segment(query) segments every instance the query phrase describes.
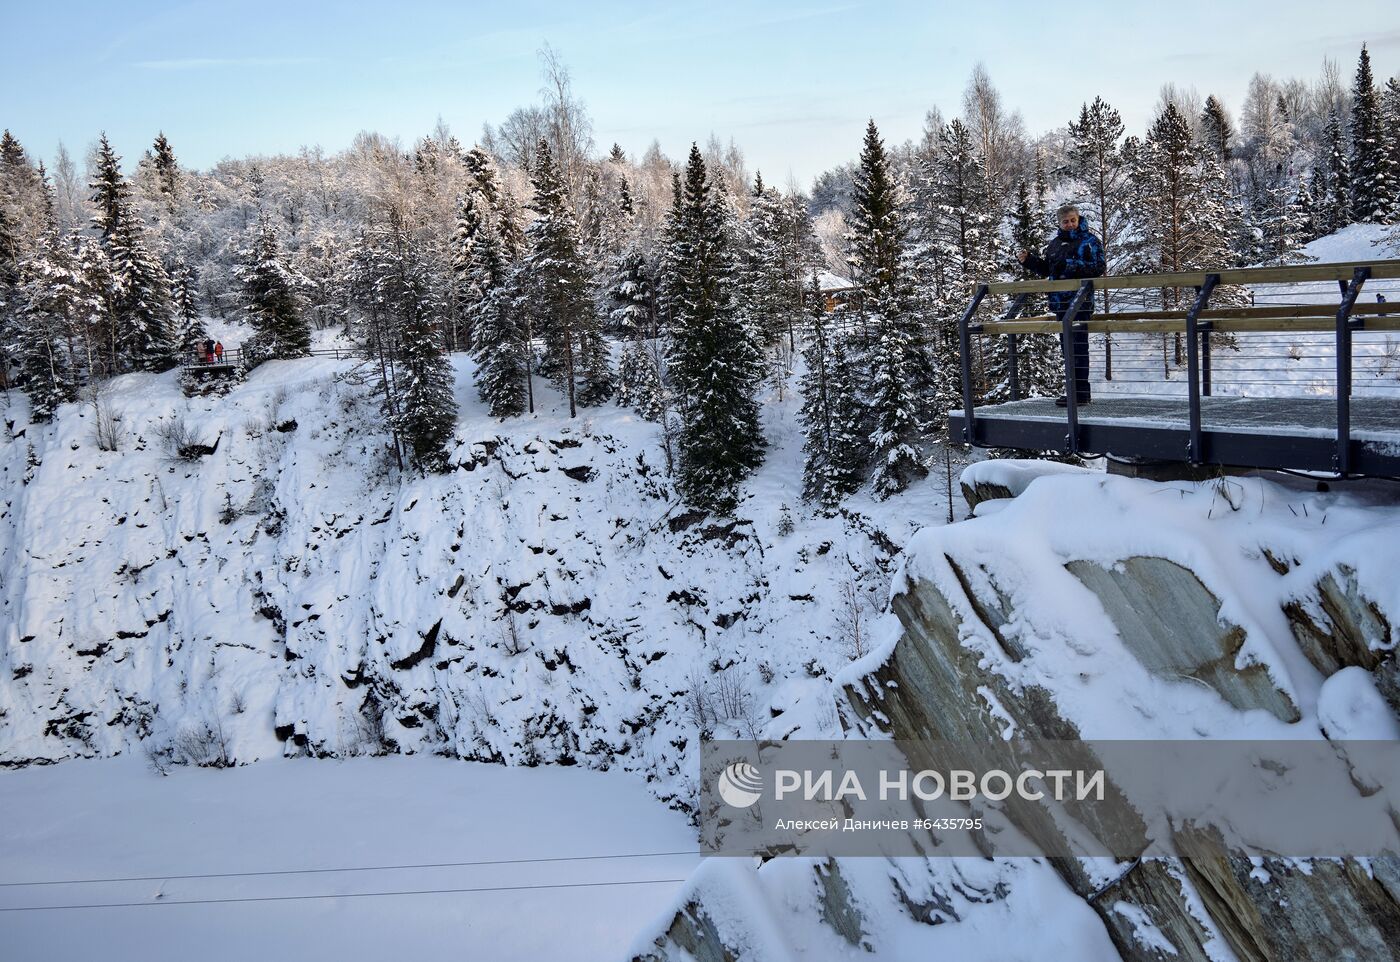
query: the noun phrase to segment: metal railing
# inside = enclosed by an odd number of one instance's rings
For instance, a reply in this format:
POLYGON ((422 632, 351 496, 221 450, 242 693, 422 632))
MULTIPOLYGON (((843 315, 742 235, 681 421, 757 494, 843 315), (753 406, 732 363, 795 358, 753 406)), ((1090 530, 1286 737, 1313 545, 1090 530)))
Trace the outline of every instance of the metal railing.
POLYGON ((1075 383, 1073 340, 1076 331, 1085 331, 1105 357, 1093 390, 1128 395, 1186 397, 1188 442, 1184 460, 1202 464, 1202 399, 1222 391, 1236 395, 1329 394, 1335 401, 1335 471, 1344 474, 1351 470, 1351 398, 1357 386, 1357 344, 1361 345, 1362 392, 1400 399, 1400 303, 1360 304, 1362 289, 1374 290, 1377 282, 1400 278, 1400 260, 1144 275, 1124 275, 1081 280, 1004 282, 978 285, 959 323, 963 408, 960 440, 972 444, 978 438, 972 338, 1005 337, 1010 400, 1020 400, 1018 337, 1039 334, 1058 334, 1063 353, 1067 453, 1081 454, 1080 406, 1075 383), (1178 310, 1120 309, 1135 298, 1120 295, 1119 310, 1082 321, 1074 319, 1102 291, 1130 291, 1162 297, 1179 290, 1187 306, 1178 310), (1072 301, 1061 314, 1025 318, 1020 315, 1038 294, 1073 291, 1072 301), (1225 287, 1251 287, 1250 306, 1211 308, 1211 298, 1225 287), (998 319, 978 323, 976 316, 993 294, 1011 298, 998 319), (1318 284, 1338 284, 1341 295, 1339 303, 1315 303, 1318 284), (1285 367, 1258 353, 1285 351, 1285 367))
MULTIPOLYGON (((240 347, 224 350, 222 356, 214 355, 211 360, 202 350, 183 357, 180 364, 181 370, 198 371, 220 371, 230 369, 242 369, 245 360, 244 353, 240 347)), ((354 359, 360 356, 353 347, 312 348, 300 357, 328 357, 336 359, 354 359)))

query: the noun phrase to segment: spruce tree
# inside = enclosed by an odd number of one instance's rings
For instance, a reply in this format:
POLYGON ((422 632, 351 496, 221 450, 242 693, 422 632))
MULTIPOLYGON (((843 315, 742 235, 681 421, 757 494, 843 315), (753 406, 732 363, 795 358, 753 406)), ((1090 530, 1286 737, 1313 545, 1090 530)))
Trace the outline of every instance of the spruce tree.
MULTIPOLYGON (((1020 396, 1045 396, 1063 390, 1062 354, 1056 336, 1043 334, 1030 334, 1017 336, 1017 379, 1020 396)), ((1012 242, 1020 249, 1036 251, 1043 240, 1043 220, 1032 203, 1027 185, 1023 181, 1018 184, 1011 226, 1012 242)), ((989 400, 1005 400, 1010 398, 1009 352, 999 351, 993 356, 1002 369, 991 372, 989 400)), ((1041 297, 1027 302, 1026 314, 1043 314, 1048 308, 1041 297)), ((1030 272, 1021 266, 1022 277, 1031 278, 1030 272)))
POLYGON ((1390 197, 1386 213, 1386 222, 1393 224, 1400 223, 1400 76, 1388 78, 1382 98, 1382 122, 1385 164, 1390 197))
POLYGON ((114 333, 109 361, 112 372, 131 367, 149 371, 165 370, 174 364, 177 356, 171 334, 172 314, 168 275, 147 244, 145 227, 131 205, 131 189, 120 171, 120 161, 103 134, 99 142, 95 178, 91 184, 95 226, 104 248, 111 277, 114 333))
POLYGON ((243 252, 236 274, 241 284, 241 300, 254 334, 245 348, 245 355, 255 363, 263 360, 306 356, 310 349, 310 331, 302 308, 299 278, 282 252, 277 230, 266 214, 260 217, 250 242, 243 252))
MULTIPOLYGON (((1131 210, 1131 188, 1128 177, 1129 167, 1121 149, 1125 128, 1118 111, 1099 97, 1091 103, 1082 105, 1079 120, 1069 125, 1071 171, 1087 186, 1086 211, 1091 227, 1099 233, 1104 250, 1107 274, 1115 274, 1125 266, 1131 253, 1121 241, 1130 230, 1131 210)), ((1221 109, 1221 120, 1225 125, 1222 141, 1211 149, 1228 150, 1228 120, 1221 109)), ((1112 291, 1106 289, 1101 292, 1104 313, 1110 312, 1112 291)))
POLYGON ((1316 231, 1319 236, 1337 231, 1353 222, 1351 203, 1351 169, 1343 138, 1342 122, 1339 113, 1334 111, 1327 120, 1317 158, 1314 163, 1314 182, 1311 189, 1316 212, 1316 231))
POLYGON ((413 464, 424 472, 439 472, 448 469, 448 450, 454 436, 457 415, 452 364, 438 326, 445 307, 435 289, 429 264, 404 238, 394 308, 399 320, 398 331, 400 366, 396 385, 401 395, 398 405, 397 430, 406 443, 413 464))
POLYGON ((7 205, 0 203, 0 389, 7 389, 9 385, 9 372, 12 361, 11 345, 16 333, 21 300, 19 287, 20 275, 21 251, 17 226, 8 213, 7 205))
POLYGON ((21 301, 14 338, 16 358, 23 377, 24 389, 30 400, 33 419, 37 422, 49 422, 59 404, 77 400, 79 386, 88 376, 85 345, 86 321, 91 314, 87 291, 68 243, 49 231, 41 241, 34 255, 23 264, 19 287, 21 301))
POLYGON ((1387 217, 1391 189, 1387 146, 1384 142, 1380 98, 1374 82, 1368 49, 1363 44, 1353 84, 1350 126, 1351 152, 1350 165, 1352 182, 1351 215, 1356 222, 1382 223, 1387 217))
POLYGON ((921 379, 921 345, 911 312, 905 274, 907 226, 896 183, 880 135, 872 119, 868 124, 853 188, 851 261, 860 291, 870 383, 869 414, 875 492, 882 497, 903 489, 928 472, 915 447, 924 428, 920 418, 921 402, 915 390, 921 379))
POLYGON ((178 257, 170 272, 172 297, 175 318, 176 344, 181 356, 187 363, 203 352, 203 346, 209 337, 204 321, 198 307, 196 291, 196 279, 193 269, 178 257))
POLYGON ((153 144, 152 161, 156 177, 157 188, 171 211, 175 210, 179 202, 179 189, 180 169, 172 147, 163 132, 159 132, 153 144))
POLYGON ((803 352, 806 368, 800 387, 802 402, 800 417, 804 432, 803 498, 830 509, 859 487, 862 478, 864 445, 862 441, 860 424, 861 414, 857 373, 840 333, 831 329, 817 277, 813 275, 807 295, 810 320, 809 336, 803 352))
POLYGON ((1213 94, 1208 96, 1203 109, 1199 124, 1201 141, 1219 163, 1228 164, 1231 159, 1234 133, 1232 123, 1222 103, 1213 94))
POLYGON ((120 160, 103 132, 97 148, 95 178, 90 185, 94 213, 92 221, 105 244, 110 244, 114 235, 131 215, 131 188, 121 173, 120 160))
POLYGON ((407 228, 400 213, 394 211, 387 225, 363 235, 351 255, 351 285, 355 303, 360 311, 360 350, 369 362, 400 467, 412 466, 424 471, 444 470, 457 418, 451 363, 440 328, 445 306, 436 288, 431 261, 407 228))
POLYGON ((711 182, 698 146, 692 144, 668 256, 674 274, 671 280, 672 339, 669 369, 678 397, 681 415, 679 488, 692 504, 718 511, 733 510, 741 481, 762 461, 764 447, 757 397, 759 363, 753 339, 736 302, 738 266, 720 190, 711 182))
POLYGON ((562 382, 573 418, 579 405, 589 406, 604 403, 613 393, 614 381, 606 344, 590 290, 589 271, 580 251, 578 232, 566 195, 566 189, 546 140, 542 139, 537 150, 532 175, 535 191, 532 207, 538 215, 526 231, 527 251, 522 264, 522 283, 537 332, 543 336, 546 347, 546 372, 562 382))

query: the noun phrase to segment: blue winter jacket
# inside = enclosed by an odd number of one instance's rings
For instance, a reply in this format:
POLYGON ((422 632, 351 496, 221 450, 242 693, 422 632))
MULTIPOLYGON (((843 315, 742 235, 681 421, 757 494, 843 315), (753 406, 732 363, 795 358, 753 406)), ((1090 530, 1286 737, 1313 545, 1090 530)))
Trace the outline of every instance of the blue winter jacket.
MULTIPOLYGON (((1092 278, 1103 276, 1107 267, 1101 241, 1088 227, 1085 219, 1081 214, 1078 226, 1072 231, 1060 229, 1047 245, 1041 256, 1032 252, 1024 262, 1024 266, 1033 273, 1052 280, 1092 278)), ((1058 316, 1062 316, 1075 296, 1076 291, 1058 291, 1047 294, 1050 309, 1058 316)), ((1093 297, 1088 297, 1077 314, 1076 320, 1086 320, 1092 315, 1093 297)))

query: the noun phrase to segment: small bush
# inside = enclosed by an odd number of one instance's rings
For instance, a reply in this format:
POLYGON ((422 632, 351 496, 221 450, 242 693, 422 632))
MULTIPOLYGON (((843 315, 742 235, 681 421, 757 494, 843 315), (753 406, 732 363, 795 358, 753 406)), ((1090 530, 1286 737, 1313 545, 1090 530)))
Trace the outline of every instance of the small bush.
POLYGON ((195 462, 205 455, 211 453, 212 448, 203 441, 194 428, 184 416, 178 416, 157 426, 154 433, 169 457, 174 460, 186 462, 195 462))

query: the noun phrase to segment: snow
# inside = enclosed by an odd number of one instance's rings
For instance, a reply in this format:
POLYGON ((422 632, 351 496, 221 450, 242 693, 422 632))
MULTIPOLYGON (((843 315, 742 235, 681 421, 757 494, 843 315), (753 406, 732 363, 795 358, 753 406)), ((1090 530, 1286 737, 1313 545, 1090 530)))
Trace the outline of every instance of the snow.
MULTIPOLYGON (((923 530, 908 544, 904 577, 931 579, 951 599, 962 600, 964 592, 947 559, 954 559, 976 588, 992 584, 1025 616, 1003 630, 1015 632, 1028 657, 1011 663, 997 645, 977 631, 967 640, 1015 684, 1038 684, 1055 693, 1058 706, 1085 738, 1193 739, 1207 733, 1244 739, 1321 737, 1316 711, 1323 679, 1300 652, 1282 611, 1289 600, 1308 593, 1321 573, 1341 565, 1361 572, 1367 595, 1394 619, 1400 611, 1400 592, 1382 574, 1394 570, 1400 508, 1382 495, 1302 492, 1259 478, 1163 483, 1104 475, 1051 474, 1037 479, 1001 510, 957 525, 923 530), (1221 601, 1220 620, 1240 627, 1246 637, 1235 664, 1264 666, 1275 684, 1297 705, 1304 718, 1293 726, 1262 710, 1241 714, 1208 687, 1154 677, 1126 650, 1096 596, 1065 567, 1070 561, 1088 561, 1110 568, 1129 557, 1163 558, 1189 569, 1221 601), (1261 548, 1280 558, 1309 560, 1282 577, 1273 572, 1261 548)), ((842 676, 850 681, 882 659, 874 655, 842 676)), ((980 621, 970 609, 960 613, 974 629, 980 621)))
POLYGON ((210 960, 447 957, 488 947, 491 960, 592 960, 617 957, 617 948, 659 922, 682 883, 586 885, 687 877, 699 862, 694 835, 683 817, 656 802, 641 781, 624 774, 555 767, 513 768, 424 757, 333 761, 279 760, 220 771, 184 768, 161 777, 136 758, 82 761, 4 773, 0 787, 0 907, 138 902, 138 907, 0 913, 8 958, 185 960, 193 955, 210 960), (16 886, 19 881, 285 871, 287 875, 194 878, 80 885, 16 886), (353 893, 493 888, 506 890, 362 897, 353 893), (295 900, 178 905, 185 900, 275 898, 295 900), (515 863, 450 867, 442 863, 503 860, 515 863), (685 853, 661 857, 597 859, 592 856, 685 853), (334 869, 405 865, 440 866, 354 871, 334 869), (520 861, 574 857, 585 861, 520 861))
POLYGON ((1037 478, 1061 474, 1087 474, 1094 473, 1088 468, 1053 461, 1009 458, 1005 459, 990 459, 973 463, 963 470, 960 476, 960 484, 970 488, 980 484, 1005 488, 1014 497, 1022 493, 1037 478))
POLYGON ((1334 740, 1400 740, 1400 721, 1377 689, 1373 675, 1361 667, 1349 666, 1337 671, 1324 682, 1318 699, 1318 713, 1319 721, 1328 738, 1334 740))
MULTIPOLYGON (((850 279, 836 274, 828 270, 821 270, 814 275, 817 282, 823 292, 849 290, 854 288, 854 284, 850 279)), ((809 287, 814 276, 808 276, 804 282, 804 288, 809 287)))

